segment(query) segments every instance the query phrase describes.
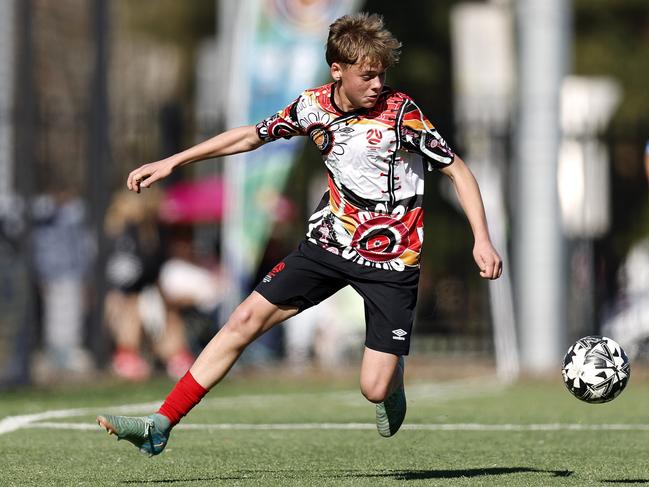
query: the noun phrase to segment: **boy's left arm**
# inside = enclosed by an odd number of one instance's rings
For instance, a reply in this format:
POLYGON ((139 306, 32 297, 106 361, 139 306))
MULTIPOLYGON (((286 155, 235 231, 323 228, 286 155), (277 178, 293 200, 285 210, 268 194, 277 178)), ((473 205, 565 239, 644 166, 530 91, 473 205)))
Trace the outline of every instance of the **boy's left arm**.
POLYGON ((469 221, 474 237, 473 256, 480 270, 480 276, 486 279, 497 279, 502 273, 502 260, 493 245, 490 238, 483 202, 477 182, 471 171, 460 157, 455 155, 453 163, 439 170, 450 178, 454 186, 462 207, 469 221))

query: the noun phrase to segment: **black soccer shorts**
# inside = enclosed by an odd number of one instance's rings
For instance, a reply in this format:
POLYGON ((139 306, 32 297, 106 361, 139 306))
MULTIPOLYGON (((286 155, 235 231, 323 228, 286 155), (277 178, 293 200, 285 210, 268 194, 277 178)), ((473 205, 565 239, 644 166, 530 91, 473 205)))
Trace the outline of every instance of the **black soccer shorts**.
POLYGON ((262 280, 255 289, 267 300, 277 306, 297 307, 300 312, 323 301, 348 284, 352 286, 364 299, 366 330, 365 345, 370 349, 398 355, 408 355, 418 290, 419 270, 392 271, 372 268, 348 261, 308 241, 302 241, 297 249, 275 266, 262 280))

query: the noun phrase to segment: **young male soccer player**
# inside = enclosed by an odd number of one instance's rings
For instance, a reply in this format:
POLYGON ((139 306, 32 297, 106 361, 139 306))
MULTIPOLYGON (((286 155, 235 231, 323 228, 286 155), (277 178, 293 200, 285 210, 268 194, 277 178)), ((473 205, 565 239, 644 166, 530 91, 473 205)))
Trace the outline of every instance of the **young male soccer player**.
POLYGON ((423 215, 422 204, 425 169, 437 168, 452 180, 475 237, 473 255, 483 278, 496 279, 501 275, 502 261, 491 243, 478 185, 463 160, 456 156, 411 98, 384 85, 386 70, 398 60, 400 44, 383 26, 382 17, 363 13, 339 18, 330 27, 325 54, 334 83, 307 90, 283 110, 256 125, 232 129, 169 158, 141 166, 128 175, 127 187, 138 192, 170 174, 176 167, 204 159, 250 151, 268 142, 300 135, 310 137, 322 155, 328 174, 328 189, 308 223, 307 235, 296 250, 275 266, 241 304, 206 347, 185 376, 175 385, 158 412, 147 417, 98 416, 98 423, 110 433, 134 443, 142 452, 157 456, 165 448, 172 428, 223 378, 249 343, 273 326, 323 300, 349 284, 365 299, 366 337, 360 377, 361 394, 376 405, 376 422, 379 433, 388 438, 396 433, 405 417, 406 405, 403 383, 403 356, 408 354, 417 293, 420 255, 423 237, 423 215))

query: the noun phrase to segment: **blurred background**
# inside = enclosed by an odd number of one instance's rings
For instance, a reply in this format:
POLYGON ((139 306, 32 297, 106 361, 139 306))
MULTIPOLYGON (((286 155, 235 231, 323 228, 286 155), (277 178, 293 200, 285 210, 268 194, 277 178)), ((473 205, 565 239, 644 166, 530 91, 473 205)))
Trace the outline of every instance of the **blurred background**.
MULTIPOLYGON (((643 0, 508 0, 479 2, 359 0, 0 0, 0 387, 87 379, 110 374, 138 382, 156 373, 180 377, 236 304, 306 234, 306 221, 326 187, 320 154, 302 140, 279 141, 251 154, 186 166, 156 187, 139 195, 124 192, 127 174, 141 164, 164 158, 230 127, 257 122, 290 103, 303 90, 329 81, 323 52, 328 25, 340 15, 359 10, 379 13, 404 47, 400 63, 388 72, 388 84, 412 96, 446 139, 469 164, 481 184, 493 238, 506 263, 503 278, 490 284, 480 279, 473 260, 471 232, 444 177, 429 174, 425 201, 427 226, 413 357, 459 357, 493 363, 502 380, 515 380, 520 374, 557 373, 566 346, 580 336, 604 333, 619 341, 633 358, 642 361, 649 330, 649 217, 648 212, 649 136, 649 3, 643 0)), ((352 362, 360 356, 364 335, 362 301, 343 291, 330 300, 259 339, 243 356, 242 365, 286 364, 295 369, 352 362)))

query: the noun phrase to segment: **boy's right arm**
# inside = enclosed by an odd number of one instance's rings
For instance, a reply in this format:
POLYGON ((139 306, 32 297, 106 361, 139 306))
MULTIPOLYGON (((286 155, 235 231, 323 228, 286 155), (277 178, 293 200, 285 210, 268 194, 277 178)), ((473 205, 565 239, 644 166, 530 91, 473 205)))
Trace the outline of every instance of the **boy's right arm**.
POLYGON ((193 162, 250 151, 256 149, 264 143, 257 135, 256 127, 251 125, 228 130, 212 138, 198 144, 186 150, 164 159, 141 166, 130 173, 127 180, 128 189, 139 193, 142 188, 147 188, 155 182, 168 176, 176 168, 193 162))

